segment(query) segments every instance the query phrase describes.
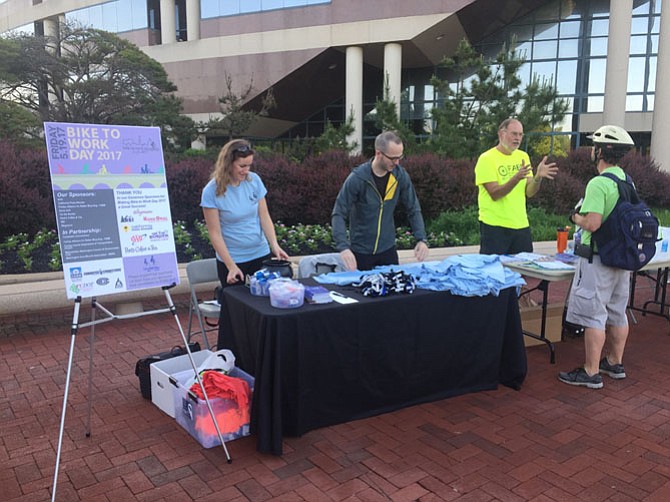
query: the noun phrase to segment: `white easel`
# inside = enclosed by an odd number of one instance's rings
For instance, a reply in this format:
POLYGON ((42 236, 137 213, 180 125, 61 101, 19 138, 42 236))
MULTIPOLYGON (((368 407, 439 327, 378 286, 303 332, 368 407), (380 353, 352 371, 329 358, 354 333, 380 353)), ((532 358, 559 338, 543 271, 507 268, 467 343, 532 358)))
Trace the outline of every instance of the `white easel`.
POLYGON ((175 284, 162 287, 169 307, 131 314, 115 315, 97 302, 95 297, 92 297, 91 305, 92 309, 90 322, 79 324, 79 313, 82 299, 79 295, 75 300, 73 320, 71 327, 71 340, 62 409, 52 493, 51 502, 55 502, 62 443, 67 405, 75 341, 79 328, 91 326, 88 386, 88 411, 86 437, 91 436, 92 381, 94 344, 95 336, 95 325, 118 319, 128 319, 150 315, 170 312, 173 314, 197 381, 201 388, 206 403, 229 464, 232 462, 210 402, 193 358, 188 342, 181 325, 169 291, 175 284), (100 311, 108 317, 95 320, 96 309, 100 311))

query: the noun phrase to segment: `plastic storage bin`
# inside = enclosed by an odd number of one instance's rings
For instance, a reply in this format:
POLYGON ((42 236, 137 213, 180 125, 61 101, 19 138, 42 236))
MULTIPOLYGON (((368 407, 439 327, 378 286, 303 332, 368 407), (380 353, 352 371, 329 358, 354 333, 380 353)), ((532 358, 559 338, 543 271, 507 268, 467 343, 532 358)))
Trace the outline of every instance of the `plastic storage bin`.
POLYGON ((280 278, 272 281, 269 288, 271 306, 283 309, 296 308, 302 306, 304 302, 304 287, 300 282, 285 278, 280 278))
MULTIPOLYGON (((192 375, 192 371, 174 375, 172 379, 176 380, 173 393, 174 399, 175 419, 181 426, 205 448, 215 447, 221 444, 206 403, 204 399, 199 399, 189 391, 182 383, 192 375)), ((251 392, 247 409, 238 409, 236 400, 223 398, 209 398, 223 438, 225 442, 249 435, 249 419, 251 411, 251 400, 254 384, 254 378, 239 368, 234 368, 228 376, 244 379, 249 385, 251 392), (242 421, 241 425, 236 426, 242 421)))
MULTIPOLYGON (((170 384, 170 377, 176 374, 184 374, 184 380, 193 377, 194 372, 187 353, 183 355, 150 364, 151 394, 152 403, 171 417, 175 417, 173 390, 174 386, 170 384)), ((204 350, 191 353, 197 368, 206 361, 213 353, 208 350, 204 350)))

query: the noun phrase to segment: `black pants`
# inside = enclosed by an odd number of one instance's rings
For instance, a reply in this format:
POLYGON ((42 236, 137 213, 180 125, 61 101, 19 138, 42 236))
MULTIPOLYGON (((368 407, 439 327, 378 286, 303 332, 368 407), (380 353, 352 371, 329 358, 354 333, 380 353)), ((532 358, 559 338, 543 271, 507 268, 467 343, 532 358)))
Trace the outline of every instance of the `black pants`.
MULTIPOLYGON (((237 265, 245 276, 251 275, 262 268, 263 268, 263 261, 271 258, 273 254, 269 254, 262 257, 254 259, 250 261, 241 263, 237 263, 237 265)), ((229 270, 223 262, 217 259, 217 271, 219 279, 223 288, 239 284, 244 284, 244 281, 234 284, 227 284, 227 277, 229 270)))
POLYGON ((509 254, 516 254, 522 252, 533 252, 533 245, 530 227, 519 229, 513 229, 502 227, 488 225, 480 221, 480 254, 496 254, 500 255, 509 254))

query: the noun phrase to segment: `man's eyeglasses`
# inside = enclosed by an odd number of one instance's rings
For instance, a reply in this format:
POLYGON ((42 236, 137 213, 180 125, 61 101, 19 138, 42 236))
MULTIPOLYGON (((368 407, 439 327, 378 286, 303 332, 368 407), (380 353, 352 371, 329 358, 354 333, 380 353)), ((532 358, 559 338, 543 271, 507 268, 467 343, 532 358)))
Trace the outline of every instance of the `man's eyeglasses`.
POLYGON ((232 150, 232 153, 234 157, 246 157, 254 154, 254 150, 252 149, 250 145, 242 145, 232 150))
POLYGON ((385 153, 381 151, 380 152, 381 154, 389 160, 393 162, 396 162, 402 160, 404 157, 404 155, 394 156, 390 156, 385 153))

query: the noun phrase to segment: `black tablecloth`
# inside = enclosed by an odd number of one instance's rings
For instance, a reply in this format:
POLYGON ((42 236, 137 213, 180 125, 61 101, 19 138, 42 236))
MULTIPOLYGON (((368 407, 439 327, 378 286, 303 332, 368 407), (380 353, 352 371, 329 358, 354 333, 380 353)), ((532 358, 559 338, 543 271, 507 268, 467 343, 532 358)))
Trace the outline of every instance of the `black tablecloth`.
POLYGON ((277 309, 270 306, 269 298, 252 296, 247 288, 239 286, 224 289, 218 348, 232 349, 238 366, 256 377, 251 417, 251 432, 258 437, 258 451, 282 454, 282 435, 297 436, 315 428, 362 418, 412 405, 466 393, 496 388, 499 383, 519 389, 526 375, 527 364, 515 289, 504 289, 499 296, 461 297, 449 293, 418 290, 413 294, 371 298, 362 297, 355 289, 330 287, 359 300, 356 304, 305 305, 296 309, 277 309))

